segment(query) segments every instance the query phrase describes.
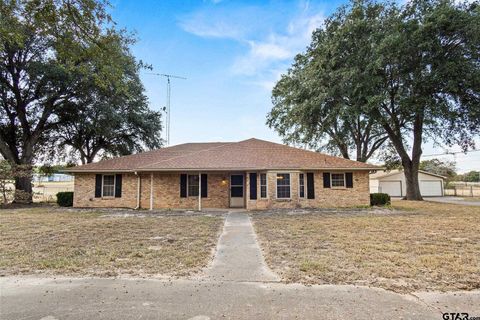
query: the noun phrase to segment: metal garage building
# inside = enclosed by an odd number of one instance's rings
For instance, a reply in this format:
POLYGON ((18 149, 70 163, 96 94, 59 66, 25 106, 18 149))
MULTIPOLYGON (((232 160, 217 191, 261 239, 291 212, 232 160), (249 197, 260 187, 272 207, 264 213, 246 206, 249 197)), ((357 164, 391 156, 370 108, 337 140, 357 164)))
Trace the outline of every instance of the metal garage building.
MULTIPOLYGON (((402 197, 406 195, 406 180, 403 171, 399 170, 391 170, 389 171, 378 171, 370 175, 370 192, 373 193, 378 192, 387 193, 393 197, 402 197)), ((437 196, 444 196, 444 181, 445 177, 420 170, 419 173, 419 181, 421 194, 426 197, 437 196)))

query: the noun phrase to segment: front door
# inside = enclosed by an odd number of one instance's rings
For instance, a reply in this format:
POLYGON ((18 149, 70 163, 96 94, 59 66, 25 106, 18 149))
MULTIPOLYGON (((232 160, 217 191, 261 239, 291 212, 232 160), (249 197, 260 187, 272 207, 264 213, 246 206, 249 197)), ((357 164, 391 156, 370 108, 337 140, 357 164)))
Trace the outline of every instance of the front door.
POLYGON ((244 175, 242 174, 232 174, 230 177, 230 207, 244 207, 244 175))

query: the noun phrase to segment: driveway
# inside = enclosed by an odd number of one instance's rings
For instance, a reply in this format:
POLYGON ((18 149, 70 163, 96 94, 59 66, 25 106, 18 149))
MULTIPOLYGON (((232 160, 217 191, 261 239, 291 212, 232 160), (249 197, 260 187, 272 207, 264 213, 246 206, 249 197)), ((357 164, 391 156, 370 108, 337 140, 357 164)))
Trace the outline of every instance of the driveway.
POLYGON ((443 197, 424 197, 424 200, 429 201, 442 203, 457 204, 471 206, 480 206, 480 201, 467 201, 463 199, 465 198, 459 197, 454 197, 447 196, 443 197))
POLYGON ((470 312, 471 316, 480 315, 480 292, 460 292, 449 294, 422 293, 403 295, 379 289, 355 286, 308 286, 280 283, 278 277, 266 266, 248 215, 241 212, 231 212, 228 216, 212 263, 202 274, 190 279, 114 279, 78 278, 6 277, 0 279, 0 319, 40 319, 44 320, 67 319, 266 319, 389 319, 441 319, 443 312, 470 312))

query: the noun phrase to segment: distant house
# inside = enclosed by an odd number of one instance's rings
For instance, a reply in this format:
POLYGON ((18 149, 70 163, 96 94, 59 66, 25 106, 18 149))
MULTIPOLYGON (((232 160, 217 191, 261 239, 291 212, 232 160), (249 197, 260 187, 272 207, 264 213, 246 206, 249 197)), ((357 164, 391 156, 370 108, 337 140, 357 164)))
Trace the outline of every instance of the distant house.
POLYGON ((256 139, 251 139, 239 142, 188 143, 143 153, 106 160, 67 169, 74 174, 74 207, 122 207, 151 209, 156 208, 189 209, 216 208, 241 208, 252 209, 311 207, 335 207, 365 205, 369 205, 369 172, 379 168, 372 165, 256 139))
MULTIPOLYGON (((389 171, 378 171, 370 175, 370 192, 373 193, 377 192, 386 193, 393 197, 402 197, 406 195, 406 179, 403 170, 391 170, 389 171)), ((444 181, 446 177, 419 170, 419 181, 420 191, 422 196, 444 196, 444 181)))

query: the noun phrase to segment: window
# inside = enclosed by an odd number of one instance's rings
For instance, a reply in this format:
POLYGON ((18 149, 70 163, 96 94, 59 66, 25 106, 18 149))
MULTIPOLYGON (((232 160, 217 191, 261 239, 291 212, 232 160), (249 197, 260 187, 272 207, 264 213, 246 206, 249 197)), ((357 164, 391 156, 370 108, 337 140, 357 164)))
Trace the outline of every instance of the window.
POLYGON ((343 173, 332 173, 331 176, 331 184, 332 188, 336 188, 334 187, 340 188, 345 187, 345 174, 343 173))
POLYGON ((260 197, 263 198, 267 198, 267 176, 265 173, 261 173, 263 174, 260 174, 260 197))
POLYGON ((230 184, 231 182, 230 189, 230 193, 231 197, 241 198, 244 197, 244 175, 242 174, 232 174, 230 177, 230 184))
POLYGON ((277 176, 277 198, 290 198, 290 174, 288 173, 278 173, 277 176))
POLYGON ((305 184, 304 175, 305 174, 301 173, 299 175, 299 196, 300 198, 304 198, 305 196, 305 184))
POLYGON ((102 190, 102 197, 112 197, 114 196, 115 184, 115 176, 113 175, 103 175, 102 190))
POLYGON ((199 176, 197 175, 188 175, 188 196, 198 196, 199 194, 199 176))

